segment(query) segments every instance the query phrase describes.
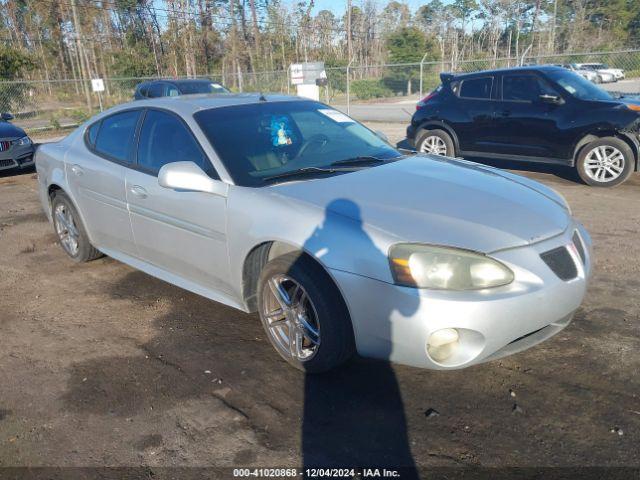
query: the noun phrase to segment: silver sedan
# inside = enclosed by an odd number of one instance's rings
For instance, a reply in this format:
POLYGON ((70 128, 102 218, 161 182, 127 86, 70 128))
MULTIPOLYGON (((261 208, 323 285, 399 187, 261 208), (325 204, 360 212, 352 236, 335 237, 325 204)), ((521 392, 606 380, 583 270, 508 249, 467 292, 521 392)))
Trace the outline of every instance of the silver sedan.
POLYGON ((246 312, 258 312, 267 336, 277 351, 291 365, 310 372, 325 371, 346 361, 355 354, 431 369, 462 368, 524 350, 565 329, 583 299, 591 267, 589 234, 572 216, 568 205, 558 193, 532 180, 462 160, 424 155, 404 155, 357 121, 325 105, 293 97, 246 95, 190 96, 139 101, 115 107, 91 119, 60 143, 41 146, 36 155, 42 204, 52 222, 63 249, 74 261, 87 261, 104 254, 178 286, 246 312))

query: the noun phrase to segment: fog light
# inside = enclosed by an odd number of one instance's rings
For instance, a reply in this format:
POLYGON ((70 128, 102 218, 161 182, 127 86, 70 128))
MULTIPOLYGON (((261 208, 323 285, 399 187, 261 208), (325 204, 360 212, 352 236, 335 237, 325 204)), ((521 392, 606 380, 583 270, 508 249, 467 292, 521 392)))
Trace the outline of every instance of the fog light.
POLYGON ((448 328, 437 331, 430 335, 427 345, 427 350, 432 359, 438 362, 441 362, 451 357, 456 350, 458 346, 459 335, 457 329, 448 328))

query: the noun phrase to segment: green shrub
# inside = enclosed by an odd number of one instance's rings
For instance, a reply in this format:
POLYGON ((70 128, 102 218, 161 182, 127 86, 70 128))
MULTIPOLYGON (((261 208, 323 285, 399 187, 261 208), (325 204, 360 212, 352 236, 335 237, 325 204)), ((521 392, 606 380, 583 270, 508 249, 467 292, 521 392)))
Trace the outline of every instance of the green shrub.
POLYGON ((356 80, 350 83, 350 91, 359 99, 364 100, 375 98, 388 97, 393 95, 392 91, 382 83, 382 81, 374 79, 365 79, 361 80, 356 80))

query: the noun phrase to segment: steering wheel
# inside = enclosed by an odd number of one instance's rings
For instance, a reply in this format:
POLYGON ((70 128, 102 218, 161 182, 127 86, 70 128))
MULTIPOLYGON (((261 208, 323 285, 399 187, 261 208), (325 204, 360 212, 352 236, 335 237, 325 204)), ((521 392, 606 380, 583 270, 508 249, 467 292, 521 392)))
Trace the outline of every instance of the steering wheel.
POLYGON ((328 136, 324 134, 315 134, 308 138, 301 146, 296 156, 296 158, 302 157, 312 145, 319 144, 319 148, 324 147, 330 140, 328 136))

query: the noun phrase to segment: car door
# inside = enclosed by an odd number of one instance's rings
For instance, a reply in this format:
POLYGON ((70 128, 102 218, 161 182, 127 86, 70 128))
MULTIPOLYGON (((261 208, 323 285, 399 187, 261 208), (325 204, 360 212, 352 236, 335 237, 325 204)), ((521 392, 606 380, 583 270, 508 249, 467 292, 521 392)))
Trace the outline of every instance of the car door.
POLYGON ((542 77, 532 72, 513 72, 502 74, 501 79, 501 94, 496 110, 496 132, 495 153, 517 156, 554 158, 557 154, 557 144, 566 141, 563 136, 567 134, 559 129, 559 121, 565 108, 561 94, 542 77), (546 95, 558 97, 562 103, 557 104, 541 101, 541 95, 546 95))
POLYGON ((66 159, 66 173, 71 191, 89 234, 96 247, 108 254, 110 250, 131 255, 136 253, 126 201, 125 178, 127 167, 132 160, 133 147, 136 127, 141 114, 140 108, 116 113, 96 122, 87 129, 83 139, 78 142, 68 151, 66 159))
POLYGON ((208 193, 174 190, 162 187, 158 183, 157 174, 164 164, 179 161, 192 161, 197 164, 211 177, 217 180, 216 172, 187 125, 181 118, 172 112, 156 109, 148 109, 143 118, 137 144, 135 168, 127 171, 126 180, 126 191, 133 231, 139 258, 150 264, 198 285, 220 292, 230 292, 229 280, 230 274, 226 238, 226 197, 208 193))
POLYGON ((457 96, 457 114, 451 119, 459 141, 461 151, 491 152, 490 146, 494 129, 494 111, 495 107, 494 94, 494 75, 484 75, 479 77, 465 78, 451 87, 457 96))

